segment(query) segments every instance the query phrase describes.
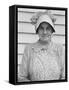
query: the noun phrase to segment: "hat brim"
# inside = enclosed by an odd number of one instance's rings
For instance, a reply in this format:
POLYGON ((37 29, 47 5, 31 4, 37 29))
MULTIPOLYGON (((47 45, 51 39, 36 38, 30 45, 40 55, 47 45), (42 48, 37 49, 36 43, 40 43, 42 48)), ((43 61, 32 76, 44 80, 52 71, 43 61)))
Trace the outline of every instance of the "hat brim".
POLYGON ((47 23, 51 26, 52 30, 52 32, 55 32, 55 28, 50 24, 48 22, 44 21, 45 22, 41 22, 36 30, 36 33, 38 33, 39 28, 42 23, 47 23))

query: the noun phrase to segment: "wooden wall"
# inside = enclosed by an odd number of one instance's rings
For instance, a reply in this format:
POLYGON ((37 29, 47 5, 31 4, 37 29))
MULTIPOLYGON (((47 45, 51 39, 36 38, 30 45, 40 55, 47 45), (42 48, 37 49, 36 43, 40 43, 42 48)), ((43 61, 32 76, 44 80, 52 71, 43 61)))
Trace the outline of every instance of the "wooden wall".
MULTIPOLYGON (((19 8, 18 11, 18 63, 19 65, 22 59, 22 57, 24 50, 25 46, 29 43, 32 43, 37 41, 38 39, 38 37, 35 33, 35 28, 33 24, 32 26, 30 19, 32 16, 32 14, 33 16, 35 12, 42 11, 43 11, 44 13, 45 9, 41 10, 42 9, 26 9, 28 8, 24 9, 26 8, 22 9, 24 8, 19 8)), ((54 37, 52 39, 54 42, 59 43, 61 43, 64 47, 65 45, 65 11, 56 10, 52 10, 52 12, 55 16, 57 20, 56 20, 55 24, 55 28, 56 32, 54 33, 54 37)))

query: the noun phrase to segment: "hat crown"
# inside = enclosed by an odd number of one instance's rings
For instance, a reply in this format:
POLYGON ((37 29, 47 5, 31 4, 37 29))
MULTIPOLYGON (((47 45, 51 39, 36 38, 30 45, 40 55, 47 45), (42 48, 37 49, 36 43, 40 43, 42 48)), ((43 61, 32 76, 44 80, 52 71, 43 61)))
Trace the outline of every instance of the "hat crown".
POLYGON ((45 22, 50 24, 53 28, 54 30, 54 24, 51 19, 48 15, 41 15, 38 19, 36 24, 35 27, 36 31, 37 29, 42 22, 45 22))
POLYGON ((34 15, 31 19, 32 22, 31 23, 35 25, 35 30, 37 30, 38 26, 39 28, 40 23, 45 22, 49 23, 53 28, 53 29, 55 33, 54 23, 56 20, 56 19, 52 13, 51 15, 51 12, 47 10, 44 12, 39 12, 34 15))

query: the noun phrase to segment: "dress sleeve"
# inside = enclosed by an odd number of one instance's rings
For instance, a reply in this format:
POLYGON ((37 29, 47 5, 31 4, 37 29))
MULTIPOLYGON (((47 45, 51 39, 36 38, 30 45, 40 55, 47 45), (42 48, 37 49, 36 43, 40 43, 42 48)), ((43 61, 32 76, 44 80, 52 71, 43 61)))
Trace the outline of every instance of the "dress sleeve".
POLYGON ((19 82, 30 81, 28 78, 28 70, 29 58, 29 47, 27 45, 24 51, 23 58, 22 56, 22 61, 19 67, 18 78, 18 80, 19 82))
POLYGON ((61 66, 61 70, 60 79, 65 79, 65 48, 62 46, 60 46, 59 49, 59 53, 61 66))

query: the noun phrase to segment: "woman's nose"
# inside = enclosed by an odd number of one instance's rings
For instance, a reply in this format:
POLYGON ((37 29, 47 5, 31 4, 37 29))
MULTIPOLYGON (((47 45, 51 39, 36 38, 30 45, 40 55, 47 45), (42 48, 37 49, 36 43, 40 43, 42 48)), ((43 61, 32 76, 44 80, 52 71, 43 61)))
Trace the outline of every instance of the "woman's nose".
POLYGON ((45 28, 44 33, 45 35, 47 32, 45 28))

